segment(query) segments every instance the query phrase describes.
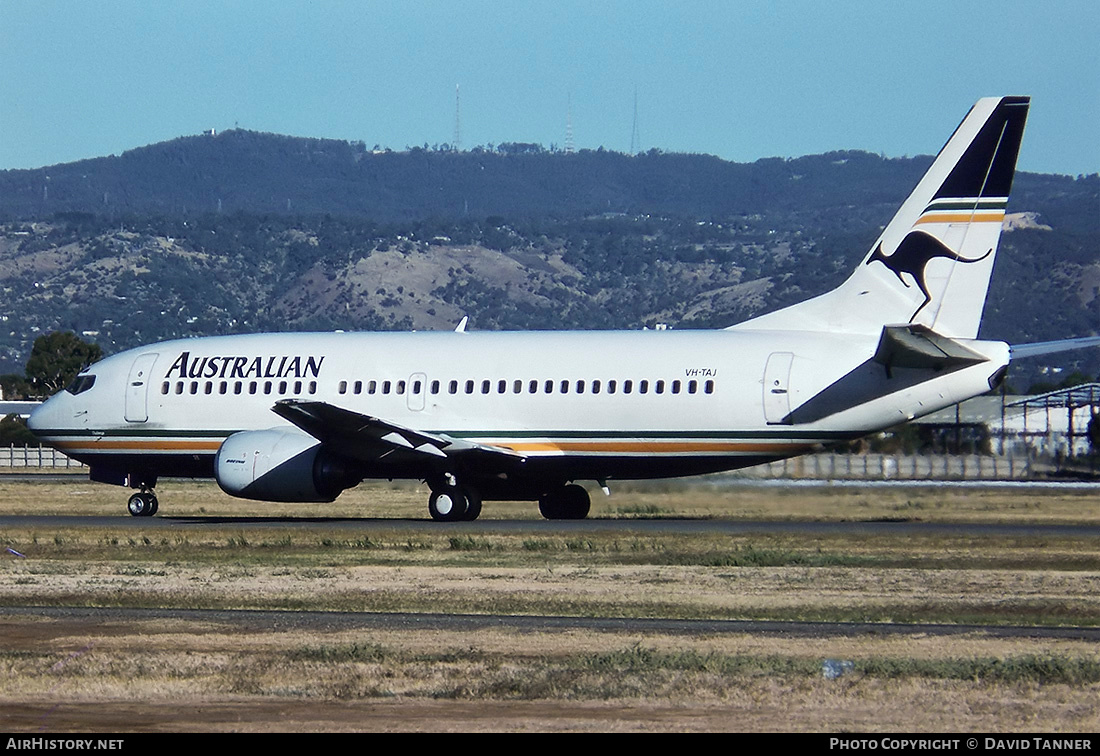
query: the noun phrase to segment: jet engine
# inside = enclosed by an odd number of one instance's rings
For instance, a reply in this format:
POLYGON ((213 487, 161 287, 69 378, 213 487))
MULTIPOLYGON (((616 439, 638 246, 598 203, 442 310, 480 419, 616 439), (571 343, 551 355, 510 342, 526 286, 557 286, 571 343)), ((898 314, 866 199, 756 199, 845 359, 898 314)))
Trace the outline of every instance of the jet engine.
POLYGON ((220 446, 215 459, 215 478, 221 489, 232 496, 263 501, 294 502, 331 502, 344 490, 359 483, 361 479, 352 475, 346 463, 324 447, 316 438, 293 430, 271 429, 260 431, 245 431, 231 435, 220 446))

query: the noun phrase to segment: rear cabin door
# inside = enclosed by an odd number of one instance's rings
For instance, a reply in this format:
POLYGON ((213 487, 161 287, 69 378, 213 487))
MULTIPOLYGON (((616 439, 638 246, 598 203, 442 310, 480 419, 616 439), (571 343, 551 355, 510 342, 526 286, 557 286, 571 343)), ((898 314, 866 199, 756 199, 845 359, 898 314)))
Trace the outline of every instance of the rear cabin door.
POLYGON ((794 354, 789 352, 778 352, 770 355, 766 364, 763 385, 763 404, 765 417, 767 424, 782 424, 789 423, 788 417, 790 410, 789 380, 794 354))
POLYGON ((153 353, 146 353, 137 357, 130 370, 126 386, 125 403, 125 419, 129 422, 146 422, 148 418, 147 398, 152 369, 159 354, 153 353))

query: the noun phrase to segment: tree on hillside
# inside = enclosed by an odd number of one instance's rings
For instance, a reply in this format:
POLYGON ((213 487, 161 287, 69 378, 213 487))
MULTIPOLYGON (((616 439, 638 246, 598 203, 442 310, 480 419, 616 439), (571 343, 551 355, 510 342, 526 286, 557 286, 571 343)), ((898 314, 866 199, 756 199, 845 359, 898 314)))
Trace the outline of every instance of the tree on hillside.
POLYGON ((82 370, 103 357, 101 348, 97 344, 84 342, 72 332, 53 332, 36 338, 26 365, 26 374, 31 393, 40 397, 47 397, 65 388, 82 370))
POLYGON ((24 420, 17 415, 11 414, 0 419, 0 446, 39 446, 39 441, 28 429, 24 420))
POLYGON ((23 399, 28 395, 29 389, 26 378, 22 375, 13 373, 9 374, 0 375, 0 399, 15 400, 23 399))

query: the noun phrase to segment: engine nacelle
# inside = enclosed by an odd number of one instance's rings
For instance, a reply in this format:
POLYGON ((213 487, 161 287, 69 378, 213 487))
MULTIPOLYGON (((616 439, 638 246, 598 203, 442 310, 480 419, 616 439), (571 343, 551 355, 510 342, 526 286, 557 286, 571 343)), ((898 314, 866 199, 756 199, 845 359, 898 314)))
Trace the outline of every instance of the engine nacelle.
POLYGON ((271 429, 262 431, 246 431, 233 434, 222 443, 215 458, 215 477, 221 489, 232 496, 265 501, 292 502, 331 502, 346 488, 356 485, 360 481, 350 474, 345 464, 323 447, 316 438, 293 430, 271 429))

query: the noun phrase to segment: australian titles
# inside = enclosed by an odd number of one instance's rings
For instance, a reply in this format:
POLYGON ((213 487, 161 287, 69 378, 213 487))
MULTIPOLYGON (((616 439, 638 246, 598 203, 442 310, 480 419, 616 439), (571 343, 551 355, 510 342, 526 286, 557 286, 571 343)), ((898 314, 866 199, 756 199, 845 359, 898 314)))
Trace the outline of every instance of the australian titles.
POLYGON ((280 356, 255 357, 235 356, 208 356, 191 358, 190 353, 185 351, 180 354, 168 371, 165 378, 216 378, 237 379, 260 378, 319 378, 319 373, 324 357, 280 356))

